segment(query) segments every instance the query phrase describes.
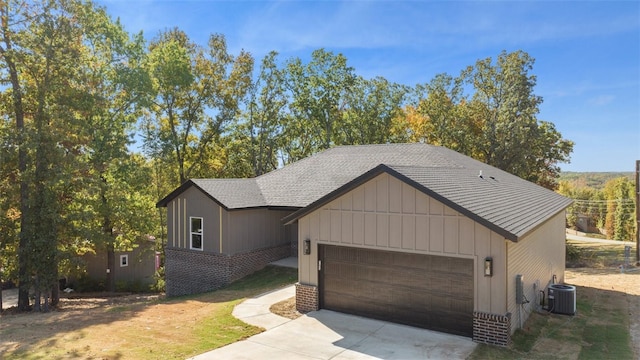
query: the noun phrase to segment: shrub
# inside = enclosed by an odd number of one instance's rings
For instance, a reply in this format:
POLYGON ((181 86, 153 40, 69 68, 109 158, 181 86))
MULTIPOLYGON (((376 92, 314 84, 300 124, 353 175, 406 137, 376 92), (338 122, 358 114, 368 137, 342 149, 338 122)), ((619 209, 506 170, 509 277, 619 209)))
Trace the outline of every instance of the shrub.
POLYGON ((566 243, 566 261, 569 262, 579 262, 582 256, 582 252, 577 246, 566 243))
POLYGON ((106 286, 104 281, 97 280, 93 279, 86 275, 82 275, 84 276, 79 277, 75 286, 72 286, 73 289, 78 292, 100 292, 106 290, 106 286))
POLYGON ((151 290, 155 292, 164 292, 165 290, 165 280, 164 271, 164 267, 165 266, 161 267, 156 271, 154 275, 155 282, 156 283, 151 286, 151 290))

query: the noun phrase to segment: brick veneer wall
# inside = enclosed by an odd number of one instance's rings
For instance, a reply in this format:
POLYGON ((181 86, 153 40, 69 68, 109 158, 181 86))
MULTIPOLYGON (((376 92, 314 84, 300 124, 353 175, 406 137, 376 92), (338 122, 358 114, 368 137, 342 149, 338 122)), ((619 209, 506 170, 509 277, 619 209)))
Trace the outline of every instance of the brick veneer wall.
POLYGON ((315 286, 297 283, 295 284, 296 290, 296 309, 300 312, 305 313, 311 311, 315 311, 319 309, 318 292, 318 288, 315 286))
POLYGON ((214 290, 261 269, 271 262, 290 256, 290 244, 280 246, 256 250, 233 255, 209 253, 184 249, 170 248, 165 248, 165 279, 166 293, 167 297, 201 293, 214 290))
POLYGON ((502 346, 505 347, 510 346, 511 342, 511 314, 501 315, 479 312, 474 312, 473 321, 473 341, 480 343, 502 346))
POLYGON ((285 258, 290 256, 290 244, 286 244, 281 246, 263 249, 232 255, 230 258, 230 281, 235 281, 258 270, 263 268, 271 262, 285 258))

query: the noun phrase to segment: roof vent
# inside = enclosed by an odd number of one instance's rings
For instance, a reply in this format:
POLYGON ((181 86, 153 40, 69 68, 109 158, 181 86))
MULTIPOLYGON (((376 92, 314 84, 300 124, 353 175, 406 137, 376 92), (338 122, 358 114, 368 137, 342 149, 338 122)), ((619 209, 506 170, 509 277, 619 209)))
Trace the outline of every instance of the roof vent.
POLYGON ((481 169, 479 172, 479 173, 478 177, 481 178, 483 178, 483 173, 481 169))

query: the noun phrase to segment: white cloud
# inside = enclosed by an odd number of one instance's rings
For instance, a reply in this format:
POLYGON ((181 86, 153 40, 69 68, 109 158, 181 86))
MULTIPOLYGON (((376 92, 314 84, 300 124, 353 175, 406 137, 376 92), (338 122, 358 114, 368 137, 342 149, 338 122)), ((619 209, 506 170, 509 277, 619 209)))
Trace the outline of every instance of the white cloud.
POLYGON ((607 105, 613 102, 615 98, 615 96, 606 94, 608 95, 602 95, 589 99, 589 103, 596 106, 602 106, 607 105))

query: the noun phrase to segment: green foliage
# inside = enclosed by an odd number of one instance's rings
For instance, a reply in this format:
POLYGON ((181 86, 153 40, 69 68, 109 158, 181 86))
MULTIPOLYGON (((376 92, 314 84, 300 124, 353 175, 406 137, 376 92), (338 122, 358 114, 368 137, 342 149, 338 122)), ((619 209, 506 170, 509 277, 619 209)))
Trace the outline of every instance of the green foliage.
POLYGON ((634 172, 578 172, 564 171, 560 173, 558 180, 559 182, 565 181, 576 188, 592 188, 597 190, 601 190, 605 187, 606 182, 615 178, 625 177, 630 180, 634 179, 634 172))
POLYGON ((74 291, 81 292, 101 292, 106 290, 106 286, 103 280, 95 280, 85 275, 78 278, 76 282, 73 286, 74 291))
POLYGON ((513 345, 507 348, 485 345, 479 345, 468 359, 544 359, 567 358, 590 359, 633 359, 633 351, 629 330, 629 316, 624 307, 620 307, 620 300, 626 303, 623 296, 610 294, 607 290, 594 289, 579 287, 576 292, 577 314, 572 316, 533 312, 522 329, 518 329, 512 337, 513 345))
MULTIPOLYGON (((89 251, 107 250, 109 264, 114 264, 114 249, 129 247, 154 235, 160 252, 166 240, 165 209, 155 209, 154 202, 191 177, 256 177, 335 145, 422 141, 443 145, 548 187, 554 187, 559 162, 568 161, 572 146, 550 123, 536 119, 541 98, 534 93, 533 59, 525 52, 502 53, 494 60, 488 57, 463 70, 457 78, 443 73, 414 91, 380 77, 367 79, 357 75, 345 56, 322 49, 313 51, 308 62, 296 57, 279 63, 276 51, 262 58, 259 71, 253 72, 254 58, 246 51, 230 54, 223 34, 211 34, 205 47, 192 42, 180 28, 163 31, 147 45, 141 33, 131 35, 102 8, 83 0, 55 0, 44 2, 7 1, 0 4, 0 70, 6 85, 0 92, 0 216, 0 277, 20 278, 22 310, 28 307, 27 289, 35 287, 45 302, 56 297, 52 289, 59 275, 81 271, 75 258, 89 251), (144 138, 144 157, 130 150, 136 131, 144 138)), ((598 223, 610 228, 617 238, 625 238, 633 230, 628 224, 627 199, 606 209, 595 208, 598 223)), ((111 290, 116 286, 112 276, 106 285, 111 290)), ((156 287, 164 287, 160 278, 156 287)))
POLYGON ((149 292, 152 290, 152 286, 145 284, 139 280, 133 280, 131 281, 116 281, 115 288, 117 292, 121 292, 142 293, 149 292))
POLYGON ((467 67, 456 79, 446 74, 438 74, 429 84, 416 86, 418 102, 407 109, 405 116, 398 119, 395 134, 399 140, 422 141, 447 147, 551 189, 557 186, 556 180, 560 171, 557 163, 568 162, 574 143, 563 138, 552 123, 536 119, 542 99, 533 92, 537 78, 529 73, 533 68, 534 59, 521 50, 511 53, 502 52, 494 62, 492 58, 478 60, 475 65, 467 67))
POLYGON ((581 249, 571 244, 567 243, 566 246, 566 261, 571 263, 575 263, 579 262, 582 257, 582 254, 581 249))
POLYGON ((147 154, 155 159, 164 161, 178 176, 173 186, 177 186, 192 177, 213 177, 223 165, 216 157, 220 154, 219 139, 239 113, 239 107, 251 84, 251 73, 253 69, 253 59, 249 53, 241 52, 236 58, 228 53, 224 35, 216 34, 210 35, 208 48, 204 49, 191 42, 183 31, 173 29, 163 33, 150 44, 148 58, 145 65, 152 79, 152 105, 145 121, 145 136, 144 143, 147 154))
POLYGON ((318 151, 329 148, 335 144, 336 133, 342 126, 343 103, 346 95, 354 85, 356 78, 353 68, 347 65, 347 58, 341 54, 336 55, 323 49, 319 49, 312 52, 310 62, 305 65, 299 57, 288 61, 286 65, 286 86, 291 95, 289 106, 290 116, 286 117, 283 124, 286 142, 281 143, 285 163, 293 162, 306 157, 318 151))
POLYGON ((588 173, 584 177, 578 177, 574 175, 571 181, 566 180, 560 181, 558 192, 563 195, 574 199, 574 203, 568 210, 567 217, 568 227, 577 228, 578 216, 588 216, 590 226, 594 226, 605 231, 607 238, 612 239, 629 241, 633 239, 636 230, 635 217, 635 186, 627 176, 609 179, 600 190, 579 184, 586 183, 585 179, 591 177, 588 173))
POLYGON ((368 80, 358 76, 349 90, 345 95, 345 109, 342 115, 342 123, 335 137, 335 143, 338 145, 381 144, 389 141, 392 133, 393 119, 401 113, 402 105, 409 91, 408 87, 398 84, 392 83, 381 77, 368 80))
POLYGON ((164 266, 162 266, 155 272, 154 277, 155 282, 151 287, 151 291, 158 292, 164 292, 166 288, 165 277, 165 270, 164 266))
POLYGON ((283 141, 282 136, 283 131, 281 123, 285 116, 285 109, 288 103, 285 86, 285 72, 277 67, 277 52, 270 52, 262 60, 258 75, 249 88, 245 108, 235 126, 235 130, 231 136, 232 140, 228 141, 228 154, 241 154, 236 158, 227 159, 236 167, 233 173, 244 173, 246 177, 258 176, 276 169, 278 165, 278 152, 281 147, 279 142, 283 141), (250 168, 237 169, 248 164, 250 168))

